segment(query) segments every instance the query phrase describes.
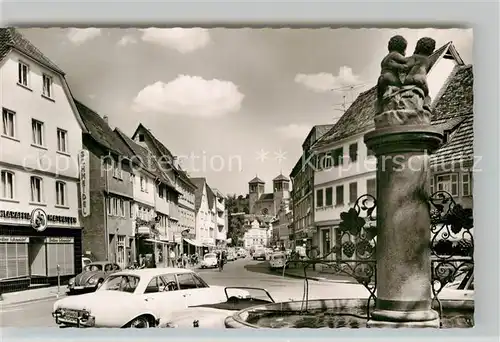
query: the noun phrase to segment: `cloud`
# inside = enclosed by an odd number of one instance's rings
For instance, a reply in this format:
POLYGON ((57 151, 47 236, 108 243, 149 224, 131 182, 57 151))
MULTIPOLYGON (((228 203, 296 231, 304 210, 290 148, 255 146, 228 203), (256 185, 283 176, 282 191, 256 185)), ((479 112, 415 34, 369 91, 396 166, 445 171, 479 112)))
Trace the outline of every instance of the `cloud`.
POLYGON ((117 44, 120 46, 125 46, 131 44, 133 44, 137 42, 136 38, 130 35, 125 35, 119 40, 117 44))
POLYGON ((240 110, 244 95, 240 93, 237 86, 232 82, 215 79, 207 80, 197 76, 180 75, 175 79, 167 84, 160 81, 147 86, 138 93, 133 102, 133 110, 140 112, 151 112, 168 114, 173 115, 183 115, 197 117, 215 117, 237 112, 240 110))
POLYGON ((305 139, 309 133, 312 127, 311 125, 301 124, 289 124, 289 125, 278 127, 277 130, 279 134, 288 139, 305 139))
POLYGON ((303 85, 317 92, 326 92, 332 90, 346 90, 348 87, 358 85, 362 82, 359 76, 354 74, 351 68, 346 66, 341 66, 339 72, 337 76, 332 75, 331 73, 327 73, 323 72, 315 74, 302 74, 300 73, 295 76, 295 82, 303 85))
POLYGON ((101 35, 101 29, 97 28, 90 28, 82 29, 74 28, 70 28, 68 31, 67 35, 70 41, 78 46, 86 41, 93 39, 101 35))
POLYGON ((205 47, 210 41, 210 36, 207 29, 199 28, 173 28, 169 29, 155 28, 141 29, 143 33, 142 38, 143 41, 174 49, 181 53, 186 54, 205 47))

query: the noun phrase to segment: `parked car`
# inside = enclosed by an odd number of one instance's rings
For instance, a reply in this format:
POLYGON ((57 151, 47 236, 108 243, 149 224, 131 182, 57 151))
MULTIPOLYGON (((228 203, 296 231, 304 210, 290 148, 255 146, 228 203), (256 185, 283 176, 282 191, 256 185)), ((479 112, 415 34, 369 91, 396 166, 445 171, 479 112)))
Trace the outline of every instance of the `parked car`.
POLYGON ((227 261, 233 261, 237 259, 235 252, 231 250, 229 250, 227 254, 227 261))
POLYGON ((68 287, 68 292, 71 294, 84 291, 95 291, 102 283, 107 276, 111 274, 120 270, 120 268, 117 264, 105 261, 103 262, 93 262, 89 264, 84 267, 82 272, 69 280, 68 287))
POLYGON ((240 247, 237 251, 237 257, 240 258, 246 258, 247 256, 247 251, 245 249, 241 248, 240 247))
POLYGON ((280 252, 276 252, 272 254, 271 255, 269 261, 269 266, 271 270, 273 270, 281 268, 286 267, 286 257, 284 253, 280 252))
POLYGON ((202 269, 207 268, 214 268, 218 267, 217 255, 214 253, 207 253, 209 254, 205 254, 200 266, 202 269))
POLYGON ((163 322, 169 322, 172 318, 171 313, 175 310, 182 310, 192 306, 223 303, 232 300, 249 298, 249 292, 243 288, 227 288, 223 286, 210 286, 197 274, 191 270, 178 268, 153 268, 121 271, 108 276, 102 285, 96 292, 75 296, 66 297, 55 302, 53 306, 53 315, 57 325, 75 327, 140 328, 158 327, 163 322))
POLYGON ((265 249, 261 248, 263 249, 256 249, 253 255, 253 260, 260 260, 258 259, 266 260, 266 253, 265 249))

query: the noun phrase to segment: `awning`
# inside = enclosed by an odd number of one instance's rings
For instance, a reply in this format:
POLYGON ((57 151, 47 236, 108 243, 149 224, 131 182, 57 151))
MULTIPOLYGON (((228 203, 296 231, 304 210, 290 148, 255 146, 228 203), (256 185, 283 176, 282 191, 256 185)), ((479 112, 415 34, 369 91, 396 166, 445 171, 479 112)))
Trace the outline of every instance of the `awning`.
POLYGON ((165 244, 169 244, 169 242, 165 241, 156 240, 152 239, 144 239, 143 241, 151 242, 152 243, 165 244))
POLYGON ((184 242, 185 241, 190 244, 197 247, 203 247, 203 244, 200 242, 186 238, 184 238, 184 242))

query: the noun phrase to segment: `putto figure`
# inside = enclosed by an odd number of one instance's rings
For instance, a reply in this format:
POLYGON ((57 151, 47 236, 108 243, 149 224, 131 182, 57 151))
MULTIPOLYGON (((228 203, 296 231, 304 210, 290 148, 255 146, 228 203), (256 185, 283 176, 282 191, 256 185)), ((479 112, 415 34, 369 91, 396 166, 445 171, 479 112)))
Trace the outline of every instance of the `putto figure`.
POLYGON ((378 101, 381 102, 385 92, 389 86, 401 87, 402 83, 400 73, 408 71, 407 60, 405 57, 407 45, 406 39, 400 35, 396 35, 389 40, 388 47, 389 52, 383 59, 381 63, 381 74, 378 79, 377 86, 377 93, 378 101))
POLYGON ((398 35, 391 38, 388 44, 389 53, 383 59, 381 63, 381 72, 377 84, 377 94, 375 124, 377 128, 405 125, 430 126, 431 115, 429 91, 427 83, 427 74, 432 66, 432 61, 430 57, 434 51, 436 43, 434 39, 426 37, 419 39, 413 55, 406 59, 405 52, 408 43, 404 37, 398 35))
POLYGON ((425 37, 418 40, 414 53, 407 61, 408 73, 404 80, 403 85, 414 85, 422 90, 426 99, 426 103, 430 104, 429 91, 427 80, 427 73, 429 72, 431 65, 429 58, 433 53, 435 49, 436 43, 434 39, 425 37))

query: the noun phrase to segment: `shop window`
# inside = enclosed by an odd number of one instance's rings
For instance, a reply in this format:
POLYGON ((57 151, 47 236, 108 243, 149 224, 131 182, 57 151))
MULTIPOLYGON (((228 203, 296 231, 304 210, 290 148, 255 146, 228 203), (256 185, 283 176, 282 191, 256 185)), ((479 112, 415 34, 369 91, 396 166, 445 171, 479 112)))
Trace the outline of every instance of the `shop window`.
POLYGON ((48 276, 50 277, 58 275, 57 269, 57 265, 61 266, 59 270, 61 276, 69 275, 73 275, 75 273, 74 264, 74 243, 47 243, 47 262, 48 276))
POLYGON ((5 279, 21 278, 29 276, 28 244, 29 243, 0 243, 0 280, 5 279))

